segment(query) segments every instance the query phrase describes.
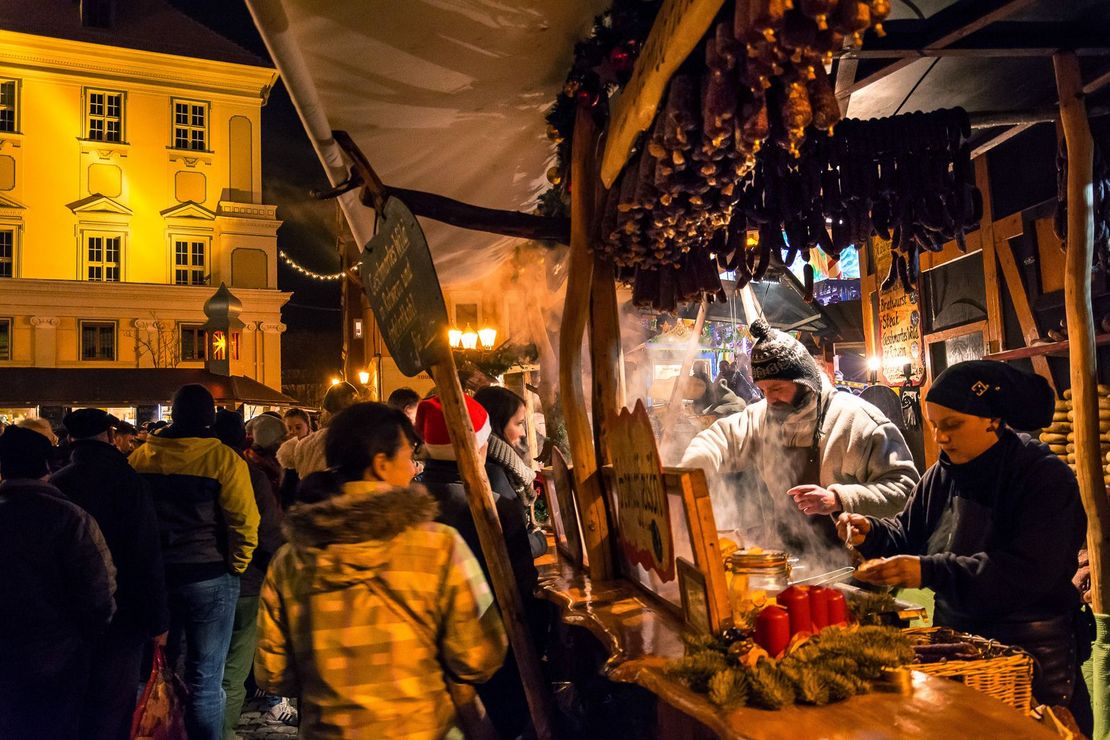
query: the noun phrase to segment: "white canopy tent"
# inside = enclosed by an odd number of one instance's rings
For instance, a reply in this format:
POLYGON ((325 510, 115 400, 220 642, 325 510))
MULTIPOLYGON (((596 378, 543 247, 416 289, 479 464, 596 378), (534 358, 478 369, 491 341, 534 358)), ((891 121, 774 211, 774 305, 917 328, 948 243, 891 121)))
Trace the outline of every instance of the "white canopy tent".
MULTIPOLYGON (((330 135, 333 130, 347 130, 387 186, 431 192, 487 208, 532 212, 539 194, 548 186, 545 174, 554 155, 544 118, 572 62, 574 44, 588 33, 594 16, 609 6, 608 0, 422 0, 350 2, 319 0, 247 0, 247 4, 333 186, 349 175, 339 148, 330 135)), ((421 219, 442 285, 473 282, 488 274, 509 256, 520 240, 421 219)), ((373 234, 374 211, 359 204, 357 190, 340 197, 349 225, 361 245, 373 234)))

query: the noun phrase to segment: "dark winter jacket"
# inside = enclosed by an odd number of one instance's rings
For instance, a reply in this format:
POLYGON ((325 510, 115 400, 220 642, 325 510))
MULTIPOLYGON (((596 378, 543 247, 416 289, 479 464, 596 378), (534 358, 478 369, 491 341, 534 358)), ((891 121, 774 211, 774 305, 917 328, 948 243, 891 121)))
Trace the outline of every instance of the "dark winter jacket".
POLYGON ((262 468, 248 461, 248 468, 259 514, 258 543, 249 566, 242 576, 240 582, 240 596, 258 596, 269 564, 273 556, 285 541, 282 531, 282 515, 268 475, 262 468))
POLYGON ((133 452, 128 459, 133 468, 143 475, 151 490, 158 519, 168 586, 211 579, 230 572, 240 574, 248 567, 257 543, 259 516, 246 462, 233 450, 205 431, 178 430, 172 424, 133 452))
POLYGON ((941 460, 927 471, 902 513, 890 519, 870 518, 872 528, 860 550, 869 557, 906 554, 921 555, 922 585, 936 592, 936 623, 974 632, 978 623, 1038 621, 1067 614, 1076 608, 1080 598, 1071 580, 1086 531, 1086 520, 1074 474, 1041 443, 1006 429, 998 443, 970 463, 955 465, 942 453, 941 460))
POLYGON ((71 463, 52 475, 50 482, 95 519, 102 532, 117 570, 118 590, 116 596, 117 612, 112 625, 113 633, 145 639, 167 631, 169 619, 157 520, 149 491, 141 477, 128 464, 127 459, 115 446, 95 439, 77 440, 72 445, 71 463))
POLYGON ((115 610, 116 573, 108 548, 94 519, 53 486, 35 479, 0 480, 0 561, 4 571, 0 583, 0 671, 17 670, 25 676, 40 670, 44 673, 63 663, 106 630, 115 610))
MULTIPOLYGON (((521 595, 526 599, 535 592, 538 576, 533 560, 529 536, 526 527, 526 516, 522 505, 499 466, 486 469, 495 496, 497 513, 502 527, 512 569, 521 595)), ((448 525, 457 530, 478 559, 486 578, 490 579, 489 570, 479 540, 456 462, 452 461, 428 460, 422 473, 414 481, 423 484, 438 502, 440 511, 435 521, 448 525)))

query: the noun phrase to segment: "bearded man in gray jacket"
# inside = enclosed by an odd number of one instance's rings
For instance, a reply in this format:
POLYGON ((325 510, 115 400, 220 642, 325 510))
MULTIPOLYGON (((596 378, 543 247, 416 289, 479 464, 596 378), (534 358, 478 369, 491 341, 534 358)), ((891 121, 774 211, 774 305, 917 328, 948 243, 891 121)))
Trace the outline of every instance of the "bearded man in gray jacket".
MULTIPOLYGON (((851 394, 836 391, 817 367, 816 361, 799 342, 760 319, 749 327, 755 342, 752 351, 752 376, 765 398, 717 422, 694 438, 682 459, 682 467, 704 468, 711 483, 719 527, 758 528, 761 524, 750 519, 773 517, 780 533, 806 516, 819 518, 810 522, 831 541, 836 536, 830 515, 843 511, 883 517, 899 513, 920 477, 901 432, 877 408, 851 394), (737 500, 743 493, 721 482, 724 474, 743 473, 762 484, 759 495, 749 493, 746 502, 737 500)), ((746 544, 783 544, 772 540, 746 544)))

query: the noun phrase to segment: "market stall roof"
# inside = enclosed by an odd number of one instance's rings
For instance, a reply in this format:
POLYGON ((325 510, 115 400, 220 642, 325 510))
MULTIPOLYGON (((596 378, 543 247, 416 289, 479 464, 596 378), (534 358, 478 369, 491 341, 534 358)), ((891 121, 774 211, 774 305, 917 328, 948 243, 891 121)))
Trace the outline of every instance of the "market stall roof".
POLYGON ((216 375, 200 368, 128 369, 0 368, 0 406, 18 407, 51 405, 66 406, 131 406, 169 403, 177 389, 185 384, 198 383, 208 388, 218 403, 245 403, 282 406, 297 404, 294 399, 248 377, 216 375))
MULTIPOLYGON (((592 18, 611 4, 608 0, 518 0, 412 0, 405 2, 334 3, 323 0, 246 0, 334 185, 348 175, 330 131, 347 129, 387 185, 432 192, 490 208, 530 211, 547 184, 545 176, 552 154, 544 117, 571 65, 574 44, 588 32, 592 18)), ((895 2, 882 39, 870 31, 860 49, 837 61, 832 70, 838 96, 850 117, 866 118, 960 106, 973 113, 1052 107, 1057 100, 1050 53, 1059 48, 1076 48, 1081 56, 1088 93, 1095 94, 1110 78, 1110 4, 1102 0, 906 0, 895 2)), ((443 283, 468 282, 495 268, 518 240, 422 220, 443 283)), ((341 197, 359 241, 367 240, 374 225, 369 208, 352 208, 358 198, 353 192, 341 197)), ((1033 124, 1023 123, 980 129, 972 146, 986 148, 1033 124)))
MULTIPOLYGON (((339 3, 322 0, 249 0, 248 4, 334 185, 347 177, 329 131, 347 130, 386 185, 432 192, 484 207, 532 212, 539 194, 550 185, 544 177, 553 156, 544 118, 572 63, 574 44, 588 32, 594 16, 610 6, 609 0, 517 0, 509 4, 498 0, 422 0, 339 3)), ((421 219, 442 284, 462 283, 478 279, 511 253, 518 240, 421 219)), ((368 209, 355 207, 347 212, 360 243, 372 234, 372 217, 368 209)), ((356 201, 352 193, 340 200, 349 210, 356 201)))

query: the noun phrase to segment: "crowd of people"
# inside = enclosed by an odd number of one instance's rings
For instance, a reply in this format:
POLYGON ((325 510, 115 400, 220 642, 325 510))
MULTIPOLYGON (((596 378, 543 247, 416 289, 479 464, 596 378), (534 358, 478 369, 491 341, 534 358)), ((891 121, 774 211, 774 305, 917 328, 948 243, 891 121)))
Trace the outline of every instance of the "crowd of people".
MULTIPOLYGON (((441 402, 402 388, 384 404, 361 402, 354 387, 338 383, 324 397, 318 429, 302 410, 250 419, 219 409, 204 386, 184 385, 173 398, 172 422, 137 430, 99 409, 77 409, 66 415, 61 432, 29 419, 0 433, 0 556, 7 567, 0 591, 0 737, 126 738, 148 655, 162 649, 188 686, 185 718, 191 739, 231 740, 249 687, 269 699, 273 721, 298 722, 306 737, 444 737, 461 725, 481 722, 502 738, 529 736, 528 704, 504 629, 441 402)), ((871 559, 856 572, 860 580, 883 587, 930 588, 936 595, 934 622, 1024 648, 1036 659, 1033 693, 1040 702, 1070 708, 1081 728, 1091 727, 1091 705, 1078 669, 1093 639, 1073 582, 1087 525, 1074 474, 1042 444, 1017 430, 1042 428, 1054 417, 1054 394, 1044 379, 993 361, 957 363, 932 380, 924 411, 941 455, 921 476, 897 427, 866 401, 836 390, 801 343, 759 321, 753 322, 749 375, 761 394, 695 436, 681 464, 706 470, 722 530, 727 509, 761 537, 821 542, 842 552, 847 541, 871 559), (720 484, 746 475, 759 489, 720 484)), ((550 648, 554 614, 537 593, 536 557, 548 546, 533 514, 535 471, 521 448, 527 410, 522 397, 491 385, 465 398, 528 626, 540 656, 550 648)))
MULTIPOLYGON (((0 586, 0 738, 129 738, 133 713, 154 652, 161 650, 187 687, 183 719, 191 739, 232 740, 249 689, 270 702, 269 720, 300 725, 305 736, 387 737, 444 735, 464 716, 486 716, 503 738, 527 732, 528 709, 498 610, 439 401, 402 388, 386 404, 361 402, 354 387, 341 383, 327 392, 317 430, 310 415, 299 409, 249 419, 217 407, 206 387, 185 385, 174 396, 170 421, 136 428, 97 408, 75 409, 56 431, 42 419, 28 419, 0 431, 0 552, 9 573, 0 586), (460 684, 477 684, 483 712, 464 705, 460 684)), ((535 473, 521 455, 524 401, 499 387, 467 401, 481 458, 492 449, 487 466, 515 575, 537 643, 542 646, 551 619, 533 593, 538 575, 533 560, 547 545, 529 517, 535 473)))

